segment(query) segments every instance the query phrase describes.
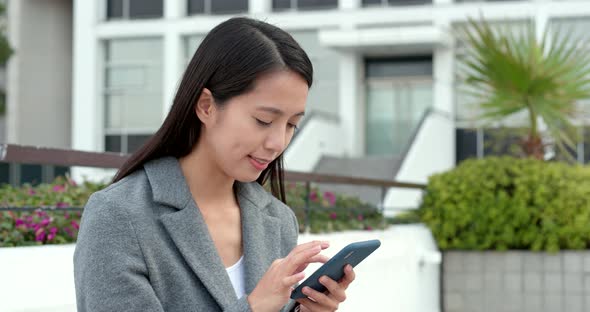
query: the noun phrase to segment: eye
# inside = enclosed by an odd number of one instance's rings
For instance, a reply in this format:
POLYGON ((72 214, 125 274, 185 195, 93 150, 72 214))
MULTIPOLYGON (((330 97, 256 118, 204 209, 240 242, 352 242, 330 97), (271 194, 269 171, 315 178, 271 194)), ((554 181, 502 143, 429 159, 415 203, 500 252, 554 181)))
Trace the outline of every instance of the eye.
POLYGON ((257 122, 260 126, 267 127, 268 127, 273 123, 271 122, 265 122, 257 118, 255 118, 257 122))
POLYGON ((297 126, 297 125, 290 123, 288 123, 288 126, 290 129, 294 129, 295 131, 299 129, 297 126))

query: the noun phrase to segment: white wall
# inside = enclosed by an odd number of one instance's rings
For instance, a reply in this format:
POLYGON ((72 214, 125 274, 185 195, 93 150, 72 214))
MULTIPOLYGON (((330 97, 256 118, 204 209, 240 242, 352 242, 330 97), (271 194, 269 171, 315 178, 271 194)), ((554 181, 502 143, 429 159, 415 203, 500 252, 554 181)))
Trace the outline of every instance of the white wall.
POLYGON ((285 153, 284 162, 284 166, 286 170, 305 172, 311 172, 320 159, 323 155, 338 156, 344 156, 346 148, 345 142, 342 138, 342 131, 338 121, 326 120, 317 115, 310 120, 290 145, 285 153))
MULTIPOLYGON (((432 113, 426 118, 415 139, 395 179, 400 182, 408 182, 426 184, 430 175, 448 170, 454 167, 455 161, 454 157, 455 153, 454 139, 455 129, 452 117, 443 113, 432 113)), ((396 213, 397 209, 416 208, 420 202, 422 191, 411 189, 391 188, 388 192, 385 199, 385 212, 388 216, 396 213)))
MULTIPOLYGON (((328 240, 331 246, 322 253, 330 257, 351 242, 373 239, 381 239, 382 246, 355 268, 356 278, 347 291, 347 298, 338 311, 392 311, 415 312, 440 312, 439 288, 440 254, 437 250, 429 230, 419 225, 406 226, 396 226, 384 231, 354 231, 319 235, 303 234, 299 236, 299 243, 315 240, 328 240)), ((0 248, 0 275, 2 279, 0 286, 0 312, 34 312, 38 311, 59 312, 76 311, 73 269, 73 256, 75 245, 31 247, 0 248), (33 293, 35 300, 30 300, 33 293)), ((310 265, 306 270, 306 276, 311 275, 320 265, 310 265)))
POLYGON ((14 52, 7 65, 7 139, 8 143, 64 148, 70 148, 70 127, 72 50, 72 0, 54 0, 50 1, 20 0, 8 2, 8 36, 14 52))

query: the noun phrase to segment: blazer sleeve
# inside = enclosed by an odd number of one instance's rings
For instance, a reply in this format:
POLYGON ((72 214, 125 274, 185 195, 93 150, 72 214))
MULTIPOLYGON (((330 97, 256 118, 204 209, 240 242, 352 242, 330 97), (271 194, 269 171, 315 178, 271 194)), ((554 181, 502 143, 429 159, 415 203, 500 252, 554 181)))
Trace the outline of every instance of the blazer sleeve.
POLYGON ((110 204, 106 196, 100 192, 92 195, 84 209, 74 255, 74 274, 77 308, 78 312, 117 311, 164 311, 149 281, 147 267, 132 223, 126 211, 120 207, 110 204))

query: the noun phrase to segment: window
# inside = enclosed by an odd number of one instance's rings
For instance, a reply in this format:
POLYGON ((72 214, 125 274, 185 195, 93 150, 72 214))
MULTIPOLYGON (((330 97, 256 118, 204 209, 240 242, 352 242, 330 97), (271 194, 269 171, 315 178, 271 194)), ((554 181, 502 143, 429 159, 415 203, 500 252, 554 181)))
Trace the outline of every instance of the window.
POLYGON ((159 18, 163 17, 163 0, 107 0, 107 19, 134 19, 155 18, 159 18))
POLYGON ((375 59, 367 59, 365 63, 366 81, 366 129, 365 138, 367 155, 387 156, 399 156, 404 152, 427 109, 431 107, 433 102, 432 56, 410 56, 412 57, 375 59))
POLYGON ((273 11, 296 10, 315 10, 330 9, 334 9, 338 8, 338 0, 272 0, 272 5, 273 11))
POLYGON ((105 151, 125 153, 131 153, 141 146, 161 124, 163 103, 162 90, 162 40, 155 38, 146 39, 121 39, 106 41, 106 54, 104 88, 104 117, 105 151))
POLYGON ((0 186, 7 184, 15 186, 20 186, 24 184, 30 184, 34 186, 38 185, 41 183, 51 183, 59 176, 64 176, 70 172, 70 168, 68 167, 48 165, 30 164, 8 163, 0 163, 0 186))
POLYGON ((185 37, 184 44, 184 51, 185 65, 189 65, 188 64, 192 58, 204 38, 204 35, 190 35, 192 36, 185 37))
POLYGON ((232 14, 248 12, 248 0, 188 0, 187 5, 188 5, 187 9, 188 15, 207 14, 232 14))
POLYGON ((307 107, 307 111, 320 111, 332 115, 338 115, 339 109, 339 78, 340 72, 338 52, 320 45, 318 31, 295 31, 290 33, 294 38, 306 52, 313 65, 314 73, 314 78, 313 85, 308 96, 307 107))
POLYGON ((105 151, 119 153, 132 153, 138 150, 141 146, 147 142, 151 135, 142 135, 124 134, 119 135, 109 135, 105 136, 105 151))
POLYGON ((434 1, 430 0, 362 0, 362 4, 364 7, 381 6, 393 6, 414 5, 430 4, 434 1))

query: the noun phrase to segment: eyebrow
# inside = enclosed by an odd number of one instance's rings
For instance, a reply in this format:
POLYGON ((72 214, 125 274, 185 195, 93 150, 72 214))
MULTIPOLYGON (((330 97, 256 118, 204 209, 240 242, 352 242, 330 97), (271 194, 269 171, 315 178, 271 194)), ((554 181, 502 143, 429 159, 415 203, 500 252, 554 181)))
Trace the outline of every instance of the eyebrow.
MULTIPOLYGON (((265 106, 261 106, 256 109, 264 111, 277 115, 284 115, 284 112, 281 110, 277 108, 265 106)), ((295 116, 304 116, 305 112, 301 112, 294 115, 295 116)))

